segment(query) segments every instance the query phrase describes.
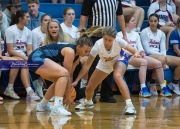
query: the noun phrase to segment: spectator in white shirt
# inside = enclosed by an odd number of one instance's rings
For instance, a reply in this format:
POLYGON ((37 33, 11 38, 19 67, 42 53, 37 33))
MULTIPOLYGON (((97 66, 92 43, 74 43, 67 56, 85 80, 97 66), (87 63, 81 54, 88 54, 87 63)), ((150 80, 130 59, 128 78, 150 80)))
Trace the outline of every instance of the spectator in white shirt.
MULTIPOLYGON (((138 50, 142 58, 134 58, 131 53, 125 50, 124 50, 126 54, 127 54, 129 59, 128 63, 133 66, 139 68, 139 77, 141 89, 139 95, 143 97, 148 97, 155 94, 150 94, 145 82, 146 78, 147 67, 148 68, 153 68, 158 79, 160 83, 160 84, 164 85, 164 75, 161 62, 160 61, 149 56, 146 56, 144 50, 142 46, 140 37, 138 33, 131 30, 136 26, 135 18, 131 15, 129 16, 125 16, 125 20, 126 32, 127 37, 129 41, 128 43, 132 46, 137 50, 138 50)), ((122 32, 118 32, 117 37, 123 37, 122 32)), ((151 88, 150 89, 151 91, 151 88)))
POLYGON ((41 26, 38 27, 33 30, 32 31, 32 49, 33 51, 38 48, 41 47, 44 41, 44 39, 46 35, 47 25, 50 20, 51 20, 51 16, 47 14, 43 14, 41 18, 41 26))
MULTIPOLYGON (((11 26, 6 30, 5 35, 7 46, 7 50, 10 56, 11 56, 17 59, 17 60, 26 62, 28 60, 28 56, 31 54, 32 50, 32 35, 31 31, 24 25, 28 24, 29 20, 30 20, 28 11, 22 10, 18 10, 12 17, 11 26)), ((29 69, 27 68, 20 67, 21 69, 21 79, 24 86, 26 88, 27 94, 26 100, 38 100, 40 99, 34 92, 31 87, 30 82, 29 73, 29 69)))
MULTIPOLYGON (((41 47, 44 41, 46 35, 47 25, 50 20, 51 20, 51 16, 47 14, 43 14, 41 18, 41 25, 33 30, 32 31, 32 49, 33 51, 38 48, 41 47)), ((33 84, 35 91, 40 98, 43 98, 43 89, 42 91, 43 86, 43 82, 40 77, 40 76, 30 71, 30 73, 32 76, 33 84)))
MULTIPOLYGON (((179 70, 180 64, 180 58, 178 57, 166 55, 166 51, 165 44, 166 40, 164 32, 162 32, 159 28, 159 18, 157 14, 151 14, 149 18, 149 27, 148 27, 143 30, 142 31, 140 35, 142 44, 146 53, 147 54, 151 57, 152 57, 160 61, 164 69, 166 69, 166 64, 169 66, 174 66, 178 68, 177 71, 178 72, 180 72, 180 68, 179 70)), ((156 87, 155 82, 156 76, 155 72, 153 72, 151 81, 150 82, 150 87, 156 87)), ((174 87, 176 94, 180 95, 179 86, 175 86, 177 87, 174 87)), ((161 89, 161 91, 164 90, 164 95, 166 93, 168 93, 170 95, 169 91, 164 89, 163 86, 160 85, 161 89)), ((174 79, 177 80, 178 77, 175 73, 174 75, 174 79)))
POLYGON ((76 42, 79 36, 79 33, 77 33, 78 29, 77 27, 76 27, 72 24, 75 18, 75 13, 74 9, 73 9, 70 7, 66 8, 65 7, 63 14, 64 18, 64 22, 62 24, 61 22, 61 27, 64 32, 70 35, 71 35, 74 40, 74 42, 76 42))

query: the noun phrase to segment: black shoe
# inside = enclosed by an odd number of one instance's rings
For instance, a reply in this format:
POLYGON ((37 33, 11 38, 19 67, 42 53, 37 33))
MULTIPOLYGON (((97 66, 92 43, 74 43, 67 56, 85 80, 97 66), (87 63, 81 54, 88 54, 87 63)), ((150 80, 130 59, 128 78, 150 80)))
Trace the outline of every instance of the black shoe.
POLYGON ((104 98, 101 97, 99 101, 102 102, 115 103, 116 103, 116 99, 112 97, 104 98))
POLYGON ((95 97, 92 98, 93 103, 96 103, 97 102, 95 97))

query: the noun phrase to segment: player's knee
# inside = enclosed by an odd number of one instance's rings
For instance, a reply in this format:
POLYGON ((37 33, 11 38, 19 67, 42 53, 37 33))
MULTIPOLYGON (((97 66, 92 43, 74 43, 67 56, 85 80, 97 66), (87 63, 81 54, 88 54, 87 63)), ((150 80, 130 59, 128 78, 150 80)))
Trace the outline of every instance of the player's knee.
POLYGON ((145 59, 141 59, 141 65, 147 65, 147 61, 145 59))
POLYGON ((116 74, 116 71, 113 75, 115 80, 123 79, 122 78, 122 74, 117 72, 116 74))
POLYGON ((66 70, 65 68, 58 71, 59 74, 59 77, 63 77, 61 76, 66 77, 68 78, 69 77, 69 73, 68 70, 66 70))

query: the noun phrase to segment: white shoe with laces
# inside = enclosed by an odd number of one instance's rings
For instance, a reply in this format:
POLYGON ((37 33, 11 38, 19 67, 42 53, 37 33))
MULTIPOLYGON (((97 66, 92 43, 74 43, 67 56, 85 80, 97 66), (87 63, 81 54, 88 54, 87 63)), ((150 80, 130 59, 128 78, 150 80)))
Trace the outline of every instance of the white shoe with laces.
POLYGON ((55 116, 58 115, 56 116, 60 115, 64 116, 69 115, 71 115, 71 112, 69 112, 65 109, 63 105, 56 105, 58 106, 54 106, 51 111, 51 115, 54 116, 55 116))
POLYGON ((20 98, 14 91, 14 89, 12 89, 6 88, 4 92, 4 96, 5 95, 13 99, 20 99, 20 98))
POLYGON ((40 97, 32 90, 30 91, 29 92, 26 97, 27 102, 28 101, 35 100, 40 100, 40 97))
POLYGON ((178 95, 180 95, 180 91, 179 87, 180 89, 179 84, 175 84, 171 82, 171 83, 168 84, 168 88, 172 90, 172 91, 178 95))
POLYGON ((75 109, 76 110, 82 110, 92 108, 94 107, 93 101, 91 104, 88 104, 84 102, 82 102, 82 103, 76 106, 75 109))
POLYGON ((125 113, 123 114, 128 115, 135 115, 136 113, 136 111, 133 105, 131 104, 127 105, 126 105, 125 109, 125 113))

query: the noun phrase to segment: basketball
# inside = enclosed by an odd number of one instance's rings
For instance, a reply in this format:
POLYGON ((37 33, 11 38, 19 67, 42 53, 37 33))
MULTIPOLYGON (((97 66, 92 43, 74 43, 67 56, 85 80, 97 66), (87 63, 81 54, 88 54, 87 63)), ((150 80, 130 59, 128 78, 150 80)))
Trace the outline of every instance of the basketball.
MULTIPOLYGON (((76 91, 74 87, 71 87, 70 92, 71 97, 73 101, 75 100, 76 96, 76 91)), ((65 96, 64 94, 63 101, 64 101, 66 97, 65 96)))

